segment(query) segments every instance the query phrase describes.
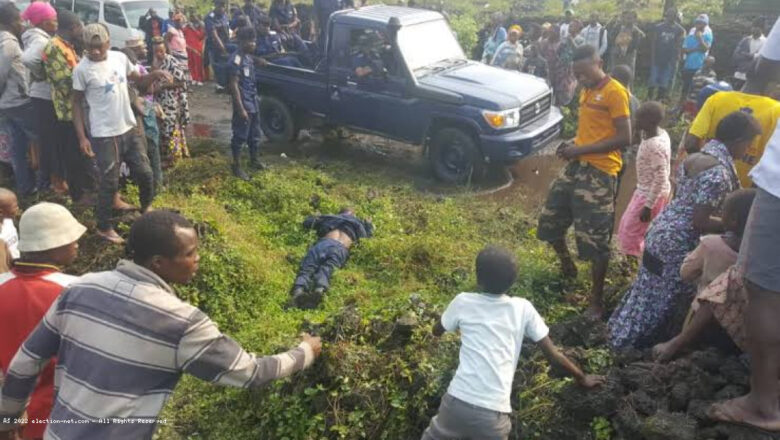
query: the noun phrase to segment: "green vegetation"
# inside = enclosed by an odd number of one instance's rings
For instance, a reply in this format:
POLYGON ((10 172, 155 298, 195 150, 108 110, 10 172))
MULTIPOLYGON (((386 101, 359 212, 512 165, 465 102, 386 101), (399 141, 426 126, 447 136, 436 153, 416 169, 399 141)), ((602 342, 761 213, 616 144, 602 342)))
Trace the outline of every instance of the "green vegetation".
MULTIPOLYGON (((179 295, 203 309, 218 323, 221 329, 252 351, 271 355, 297 344, 299 332, 306 330, 321 334, 325 340, 324 355, 312 369, 258 391, 221 388, 185 376, 162 416, 168 420, 158 431, 158 439, 388 439, 415 438, 421 434, 453 374, 457 361, 458 338, 450 335, 438 340, 429 334, 432 322, 456 293, 474 289, 473 258, 486 243, 497 243, 517 251, 522 273, 511 294, 530 298, 551 324, 580 310, 586 286, 580 281, 565 286, 560 279, 552 251, 534 238, 534 222, 519 201, 478 198, 461 189, 446 197, 420 192, 398 168, 352 161, 318 162, 312 159, 271 160, 273 168, 246 183, 227 176, 228 162, 216 145, 206 144, 194 148, 196 157, 181 163, 167 175, 169 185, 155 206, 176 208, 195 222, 202 238, 201 270, 191 286, 176 287, 179 295), (354 206, 360 215, 372 217, 377 227, 376 236, 356 246, 346 268, 336 274, 332 288, 320 310, 304 311, 284 308, 299 259, 315 238, 299 226, 304 217, 316 211, 333 212, 343 205, 354 206)), ((539 351, 529 346, 524 352, 513 398, 515 426, 527 436, 542 438, 558 415, 552 398, 571 380, 552 377, 539 351)), ((92 235, 82 243, 82 257, 76 271, 110 268, 121 255, 120 248, 108 248, 92 235)), ((603 371, 611 361, 605 350, 593 349, 579 352, 579 360, 589 371, 603 371)), ((614 275, 613 292, 625 281, 622 275, 614 275)), ((89 224, 88 215, 78 214, 89 224)))

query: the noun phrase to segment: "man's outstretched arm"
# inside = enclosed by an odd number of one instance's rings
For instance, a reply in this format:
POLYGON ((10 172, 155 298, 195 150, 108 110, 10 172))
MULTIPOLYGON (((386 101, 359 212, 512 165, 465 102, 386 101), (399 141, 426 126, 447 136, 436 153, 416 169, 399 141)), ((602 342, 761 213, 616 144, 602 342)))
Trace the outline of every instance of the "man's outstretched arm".
POLYGON ((179 367, 184 371, 206 381, 222 385, 244 388, 253 388, 260 387, 273 380, 289 376, 310 366, 321 351, 320 338, 304 334, 301 343, 295 348, 281 354, 266 356, 257 356, 246 351, 233 339, 221 333, 213 321, 199 310, 194 316, 190 327, 181 341, 177 353, 179 367))

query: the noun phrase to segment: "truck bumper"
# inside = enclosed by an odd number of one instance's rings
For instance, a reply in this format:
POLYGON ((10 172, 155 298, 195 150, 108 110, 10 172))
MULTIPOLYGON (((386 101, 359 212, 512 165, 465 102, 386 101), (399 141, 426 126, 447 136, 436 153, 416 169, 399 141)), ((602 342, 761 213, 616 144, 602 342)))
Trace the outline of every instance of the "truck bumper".
POLYGON ((563 124, 563 117, 558 107, 551 107, 550 111, 546 117, 540 119, 521 129, 497 135, 480 135, 481 148, 486 161, 491 163, 514 162, 546 146, 560 135, 563 124))

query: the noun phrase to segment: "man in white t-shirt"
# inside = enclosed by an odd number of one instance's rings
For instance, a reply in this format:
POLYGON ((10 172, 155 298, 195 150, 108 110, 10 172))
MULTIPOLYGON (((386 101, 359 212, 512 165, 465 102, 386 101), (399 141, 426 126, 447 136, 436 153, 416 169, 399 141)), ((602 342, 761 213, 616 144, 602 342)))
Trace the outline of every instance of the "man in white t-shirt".
MULTIPOLYGON (((780 268, 778 253, 780 246, 780 124, 776 125, 774 133, 768 142, 761 160, 751 171, 750 175, 757 190, 740 249, 738 264, 744 272, 744 282, 748 296, 748 305, 744 315, 751 369, 751 392, 745 396, 713 405, 708 412, 709 417, 718 421, 741 424, 772 432, 780 432, 780 385, 778 381, 780 368, 780 268)), ((778 19, 762 49, 753 79, 760 82, 766 88, 780 89, 780 19, 778 19)))
POLYGON ((172 80, 168 73, 160 71, 144 76, 140 75, 123 53, 109 50, 110 41, 107 29, 102 24, 89 24, 84 29, 84 40, 87 56, 82 59, 73 71, 73 102, 74 124, 82 153, 89 157, 96 157, 99 173, 98 199, 96 211, 98 234, 108 241, 119 244, 124 241, 116 232, 110 222, 114 196, 118 189, 120 166, 123 161, 129 166, 133 179, 138 185, 142 211, 148 210, 154 197, 153 176, 143 140, 134 128, 136 124, 128 92, 128 79, 144 86, 156 80, 172 80), (86 124, 83 107, 84 99, 89 109, 89 136, 85 129, 86 124))
POLYGON ((461 343, 458 368, 440 405, 439 410, 422 436, 422 440, 435 440, 457 438, 469 438, 485 440, 507 439, 511 429, 510 413, 511 413, 510 397, 513 380, 524 337, 538 343, 549 361, 557 364, 570 373, 581 386, 592 388, 604 383, 604 377, 586 375, 557 349, 548 336, 548 327, 530 302, 522 298, 511 297, 506 294, 517 278, 517 266, 514 256, 505 250, 490 246, 481 251, 476 260, 477 281, 484 293, 460 293, 449 305, 434 329, 434 335, 439 336, 446 331, 454 332, 460 329, 461 343))

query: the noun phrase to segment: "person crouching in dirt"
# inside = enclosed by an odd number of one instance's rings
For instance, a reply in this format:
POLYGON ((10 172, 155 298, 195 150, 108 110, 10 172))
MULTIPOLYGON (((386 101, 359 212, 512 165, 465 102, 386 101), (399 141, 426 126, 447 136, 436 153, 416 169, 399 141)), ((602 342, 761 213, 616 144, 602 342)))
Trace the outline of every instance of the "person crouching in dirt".
POLYGON ((549 330, 542 318, 527 299, 507 295, 516 280, 518 269, 515 257, 504 249, 490 246, 482 250, 476 258, 476 274, 481 293, 460 293, 449 305, 432 330, 435 336, 460 330, 461 340, 458 369, 441 401, 438 411, 423 434, 422 440, 435 440, 456 438, 507 439, 511 430, 510 414, 512 410, 510 402, 513 381, 524 338, 528 338, 539 345, 549 361, 558 365, 570 373, 580 386, 592 389, 606 382, 603 376, 587 375, 558 350, 548 335, 549 330))
POLYGON ((351 208, 343 208, 338 215, 309 216, 303 223, 304 228, 315 230, 320 240, 308 249, 307 253, 302 261, 291 293, 293 306, 304 309, 316 308, 321 301, 324 294, 329 288, 330 280, 335 269, 343 267, 349 256, 349 250, 352 244, 363 238, 368 238, 372 236, 374 227, 370 219, 364 220, 357 218, 351 208), (307 290, 313 282, 314 290, 307 294, 307 290))

